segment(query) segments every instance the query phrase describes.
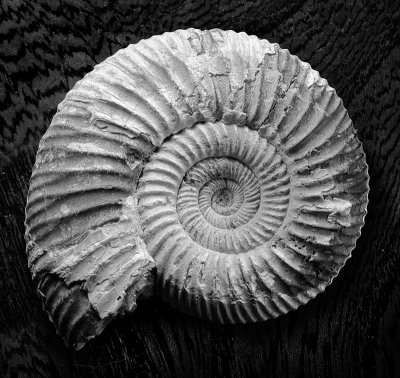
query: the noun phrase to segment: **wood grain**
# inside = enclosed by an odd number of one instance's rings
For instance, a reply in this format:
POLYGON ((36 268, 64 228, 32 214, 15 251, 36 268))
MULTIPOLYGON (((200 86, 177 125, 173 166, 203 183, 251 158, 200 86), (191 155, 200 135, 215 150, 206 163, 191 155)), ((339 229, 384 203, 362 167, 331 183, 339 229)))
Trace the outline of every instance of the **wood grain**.
POLYGON ((259 1, 209 0, 119 1, 30 1, 4 0, 0 8, 0 194, 0 376, 57 377, 207 377, 221 376, 244 377, 264 376, 283 377, 400 377, 400 231, 400 5, 399 1, 345 0, 310 1, 288 0, 259 1), (296 311, 272 321, 249 325, 221 326, 180 314, 156 298, 142 303, 137 312, 114 323, 79 353, 65 347, 48 319, 34 290, 28 270, 24 238, 24 206, 31 170, 39 140, 49 124, 58 104, 73 85, 96 64, 123 47, 154 34, 186 27, 231 29, 249 33, 279 44, 309 63, 325 77, 343 99, 364 146, 370 168, 370 202, 365 225, 352 257, 330 287, 310 303, 296 311))

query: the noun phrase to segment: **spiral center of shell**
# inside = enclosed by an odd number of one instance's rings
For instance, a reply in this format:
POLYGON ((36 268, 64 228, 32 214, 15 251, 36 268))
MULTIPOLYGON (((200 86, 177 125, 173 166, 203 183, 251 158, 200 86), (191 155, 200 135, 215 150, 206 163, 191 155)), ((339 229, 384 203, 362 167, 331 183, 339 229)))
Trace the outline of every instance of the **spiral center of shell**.
POLYGON ((234 196, 233 194, 228 187, 223 187, 225 188, 218 189, 214 194, 212 198, 211 204, 213 209, 218 212, 224 213, 224 208, 228 208, 231 207, 234 201, 234 196))
POLYGON ((173 251, 187 244, 191 249, 203 251, 203 253, 216 252, 227 254, 237 254, 250 252, 270 240, 282 224, 287 212, 289 202, 290 182, 286 165, 276 148, 256 132, 245 126, 206 123, 196 125, 192 128, 181 131, 164 142, 145 167, 139 185, 139 204, 146 242, 149 252, 156 257, 159 252, 165 250, 173 251))

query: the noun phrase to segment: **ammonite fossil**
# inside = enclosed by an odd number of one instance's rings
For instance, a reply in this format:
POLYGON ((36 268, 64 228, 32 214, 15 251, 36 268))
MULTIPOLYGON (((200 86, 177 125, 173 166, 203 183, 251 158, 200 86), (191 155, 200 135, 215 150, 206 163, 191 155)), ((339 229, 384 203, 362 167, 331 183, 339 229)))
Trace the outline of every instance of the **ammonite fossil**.
POLYGON ((135 310, 137 297, 155 293, 185 312, 218 322, 241 323, 270 319, 297 308, 324 290, 351 254, 363 224, 367 206, 368 176, 364 152, 342 101, 318 72, 279 46, 246 34, 217 30, 204 31, 189 29, 155 36, 119 51, 94 68, 66 96, 41 142, 32 175, 26 210, 26 236, 30 268, 49 315, 66 341, 78 348, 101 331, 113 317, 135 310))

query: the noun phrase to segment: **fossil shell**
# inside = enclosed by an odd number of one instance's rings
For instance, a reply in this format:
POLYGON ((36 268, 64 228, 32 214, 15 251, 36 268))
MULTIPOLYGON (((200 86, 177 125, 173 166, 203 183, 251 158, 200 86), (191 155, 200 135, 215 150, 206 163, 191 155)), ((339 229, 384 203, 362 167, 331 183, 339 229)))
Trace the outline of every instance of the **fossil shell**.
POLYGON ((66 341, 78 348, 99 332, 116 316, 135 309, 137 296, 156 292, 173 305, 194 315, 221 322, 250 322, 273 318, 296 308, 322 292, 337 274, 354 248, 366 215, 368 178, 365 156, 348 114, 336 92, 310 66, 277 45, 247 34, 219 30, 203 31, 188 29, 156 36, 123 49, 97 66, 68 93, 41 142, 31 180, 26 210, 26 235, 30 267, 51 318, 66 341), (157 279, 153 289, 153 268, 157 269, 157 279))

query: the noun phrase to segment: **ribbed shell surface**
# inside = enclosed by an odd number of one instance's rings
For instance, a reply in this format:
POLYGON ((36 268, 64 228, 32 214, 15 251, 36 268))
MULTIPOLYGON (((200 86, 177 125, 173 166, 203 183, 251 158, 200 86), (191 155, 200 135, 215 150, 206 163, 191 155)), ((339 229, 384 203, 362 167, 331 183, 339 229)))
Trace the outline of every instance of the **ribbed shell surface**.
POLYGON ((31 179, 26 210, 26 234, 30 267, 51 318, 66 341, 79 347, 104 328, 114 316, 136 309, 136 297, 153 292, 153 274, 156 267, 155 291, 171 304, 188 313, 219 322, 248 322, 270 319, 297 308, 325 289, 342 267, 354 248, 366 215, 368 178, 365 156, 348 114, 336 92, 310 66, 277 45, 247 34, 230 31, 188 29, 156 36, 125 48, 95 67, 66 96, 41 142, 31 179))

